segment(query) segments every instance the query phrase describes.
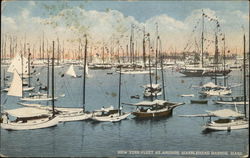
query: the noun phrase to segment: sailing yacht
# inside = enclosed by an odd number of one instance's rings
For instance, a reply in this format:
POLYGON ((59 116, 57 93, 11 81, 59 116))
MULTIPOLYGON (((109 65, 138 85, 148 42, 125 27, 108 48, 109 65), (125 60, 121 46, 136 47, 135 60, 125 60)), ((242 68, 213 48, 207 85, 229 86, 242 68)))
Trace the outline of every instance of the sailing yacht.
POLYGON ((214 130, 218 131, 225 130, 229 131, 231 130, 244 129, 249 127, 248 122, 248 120, 244 118, 244 114, 239 113, 239 112, 228 109, 221 109, 223 110, 211 111, 210 110, 209 115, 212 116, 219 117, 219 119, 214 121, 211 120, 211 116, 209 122, 205 124, 204 128, 206 129, 204 130, 214 130))
MULTIPOLYGON (((134 115, 136 119, 137 118, 143 118, 141 119, 148 118, 163 117, 167 117, 172 115, 173 109, 185 103, 178 103, 170 102, 165 99, 164 77, 162 55, 161 58, 161 70, 162 86, 163 98, 162 100, 158 99, 153 100, 153 95, 151 94, 150 96, 151 100, 149 101, 143 101, 138 103, 132 104, 124 103, 128 105, 137 106, 136 111, 132 112, 132 115, 134 115)), ((159 43, 161 49, 161 41, 159 37, 159 43)), ((150 84, 152 87, 152 81, 150 77, 150 84)), ((149 61, 149 69, 150 67, 150 60, 149 61)), ((151 71, 151 69, 148 70, 151 71)), ((150 57, 148 58, 150 59, 150 57)))
MULTIPOLYGON (((84 58, 84 62, 83 77, 83 107, 81 108, 64 108, 63 110, 58 109, 58 113, 59 121, 61 122, 78 121, 86 120, 91 118, 92 116, 93 115, 89 112, 85 111, 85 96, 86 78, 86 74, 87 56, 87 36, 85 42, 84 58)), ((55 72, 54 71, 54 45, 53 48, 53 53, 52 68, 52 72, 55 72)), ((53 73, 51 74, 54 75, 53 73)))
MULTIPOLYGON (((214 76, 216 73, 216 76, 224 76, 228 75, 231 71, 230 69, 214 69, 209 67, 205 67, 204 64, 204 41, 206 40, 204 37, 204 23, 205 18, 209 18, 209 15, 206 15, 203 11, 202 13, 202 20, 201 41, 201 48, 200 63, 198 67, 192 66, 186 66, 182 67, 179 69, 179 73, 183 74, 188 77, 201 77, 214 76)), ((215 53, 215 58, 217 58, 218 57, 218 53, 215 53)), ((221 25, 217 25, 218 28, 221 25)), ((218 20, 217 23, 219 24, 218 20)), ((196 25, 195 28, 197 27, 196 25)), ((217 44, 216 41, 215 43, 217 44)), ((218 60, 217 63, 218 65, 218 60)))
MULTIPOLYGON (((20 108, 9 110, 5 110, 3 120, 1 124, 1 128, 8 130, 27 130, 45 128, 56 126, 59 122, 58 118, 54 116, 54 111, 49 113, 46 111, 39 109, 35 108, 31 108, 23 107, 25 108, 20 108), (15 120, 10 120, 8 116, 10 115, 16 118, 15 120)), ((7 95, 12 96, 21 97, 23 92, 22 91, 22 80, 20 76, 18 75, 17 71, 14 71, 14 73, 13 80, 16 81, 11 83, 10 89, 7 95)))
POLYGON ((127 118, 131 113, 127 113, 121 112, 122 108, 121 106, 120 108, 121 91, 121 65, 120 67, 119 84, 119 96, 118 105, 118 109, 114 109, 112 105, 110 108, 103 108, 100 110, 98 110, 94 111, 93 115, 91 119, 95 121, 106 122, 118 122, 122 120, 127 118))
POLYGON ((215 83, 209 82, 208 83, 203 85, 202 87, 202 91, 199 93, 206 96, 219 96, 228 95, 232 93, 231 88, 226 87, 217 85, 213 84, 215 83))

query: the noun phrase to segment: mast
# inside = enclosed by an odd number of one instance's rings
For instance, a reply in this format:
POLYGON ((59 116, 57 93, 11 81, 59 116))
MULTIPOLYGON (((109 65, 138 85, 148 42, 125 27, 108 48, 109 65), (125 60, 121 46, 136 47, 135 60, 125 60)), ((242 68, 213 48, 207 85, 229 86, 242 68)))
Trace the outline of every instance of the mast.
POLYGON ((86 61, 87 55, 87 46, 88 42, 87 39, 87 35, 85 35, 86 40, 85 41, 84 57, 84 69, 83 74, 84 72, 83 77, 83 111, 85 111, 85 93, 86 79, 86 63, 87 59, 86 61))
MULTIPOLYGON (((155 69, 156 67, 155 74, 155 84, 157 84, 157 65, 158 51, 158 42, 159 38, 158 33, 158 23, 156 23, 156 46, 155 50, 156 48, 155 55, 155 69)), ((157 98, 157 95, 156 96, 157 98)))
POLYGON ((30 74, 30 59, 31 53, 30 52, 30 48, 28 48, 28 87, 31 87, 30 74))
POLYGON ((224 48, 223 53, 223 63, 224 61, 223 65, 224 65, 223 69, 224 73, 223 72, 224 79, 223 77, 224 83, 224 87, 226 87, 226 81, 225 68, 226 65, 225 60, 226 56, 225 58, 225 48, 226 50, 225 45, 225 33, 223 39, 224 39, 223 43, 224 47, 223 45, 224 48))
MULTIPOLYGON (((0 51, 0 123, 2 120, 2 112, 1 105, 2 107, 1 102, 1 95, 2 87, 1 89, 2 85, 1 87, 2 83, 2 73, 1 75, 2 71, 1 73, 2 69, 2 51, 0 51)), ((0 30, 0 35, 2 32, 1 31, 1 27, 0 30)), ((0 133, 1 135, 1 131, 0 129, 0 133)), ((0 125, 1 127, 1 123, 0 125)), ((1 41, 2 43, 2 40, 1 41)), ((5 42, 6 44, 6 41, 5 42)))
POLYGON ((131 29, 130 42, 130 63, 133 63, 133 26, 131 23, 131 29))
POLYGON ((52 55, 52 88, 51 86, 52 92, 52 106, 53 116, 55 116, 54 105, 55 107, 54 102, 54 42, 55 44, 54 40, 53 43, 52 50, 53 48, 52 55))
POLYGON ((150 85, 151 91, 151 95, 150 96, 152 102, 153 100, 152 87, 152 83, 151 70, 151 62, 150 55, 151 51, 150 42, 150 35, 148 32, 149 49, 149 71, 150 85))
MULTIPOLYGON (((40 41, 39 52, 39 57, 41 60, 41 50, 42 52, 41 48, 42 50, 41 45, 41 39, 40 37, 40 41)), ((24 49, 24 51, 25 51, 25 50, 24 49)))
POLYGON ((49 55, 47 51, 47 63, 48 61, 47 70, 47 97, 49 97, 49 77, 50 79, 49 74, 49 55))
POLYGON ((119 117, 121 114, 120 106, 121 94, 121 67, 123 66, 119 65, 120 69, 119 78, 119 92, 118 105, 119 117))
POLYGON ((57 67, 59 64, 59 57, 60 59, 59 55, 60 51, 59 38, 57 38, 58 43, 58 47, 57 52, 58 50, 57 59, 57 67))
POLYGON ((127 58, 127 62, 129 62, 129 58, 128 47, 128 43, 126 46, 126 52, 127 56, 126 54, 127 58))
POLYGON ((202 69, 204 65, 203 60, 204 46, 204 15, 205 15, 203 11, 202 9, 202 29, 201 42, 201 61, 202 69))
POLYGON ((64 49, 64 39, 63 41, 63 64, 64 62, 65 55, 64 52, 65 54, 64 49))
POLYGON ((247 117, 246 108, 246 60, 245 62, 246 58, 246 57, 245 53, 246 55, 245 48, 245 42, 246 38, 245 40, 245 35, 244 33, 243 40, 243 83, 244 81, 243 86, 244 90, 243 88, 244 92, 244 109, 245 119, 247 117))
POLYGON ((21 54, 21 67, 22 71, 21 69, 22 75, 21 73, 22 86, 22 99, 23 97, 23 93, 24 95, 23 88, 23 54, 21 54))
POLYGON ((163 100, 166 100, 165 91, 164 78, 163 63, 163 59, 162 48, 161 41, 159 38, 159 44, 160 48, 159 49, 159 53, 161 56, 161 71, 162 85, 163 96, 163 100))
POLYGON ((143 58, 144 68, 146 71, 146 57, 145 44, 145 27, 143 27, 143 58))
POLYGON ((43 37, 42 46, 43 58, 43 63, 44 61, 44 51, 45 53, 44 48, 44 31, 43 33, 43 37))
POLYGON ((104 46, 103 44, 102 51, 102 61, 104 65, 104 46))
POLYGON ((216 78, 217 74, 216 73, 218 65, 218 44, 217 33, 215 33, 215 53, 214 64, 216 64, 214 67, 215 82, 215 85, 217 85, 217 76, 216 78))

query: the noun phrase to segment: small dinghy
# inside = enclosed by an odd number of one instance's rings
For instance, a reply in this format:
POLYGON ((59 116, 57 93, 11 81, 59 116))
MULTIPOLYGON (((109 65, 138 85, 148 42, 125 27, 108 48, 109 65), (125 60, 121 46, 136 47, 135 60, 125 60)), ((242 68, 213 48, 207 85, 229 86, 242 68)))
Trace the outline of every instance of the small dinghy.
POLYGON ((208 100, 190 100, 191 104, 207 104, 208 102, 208 100))

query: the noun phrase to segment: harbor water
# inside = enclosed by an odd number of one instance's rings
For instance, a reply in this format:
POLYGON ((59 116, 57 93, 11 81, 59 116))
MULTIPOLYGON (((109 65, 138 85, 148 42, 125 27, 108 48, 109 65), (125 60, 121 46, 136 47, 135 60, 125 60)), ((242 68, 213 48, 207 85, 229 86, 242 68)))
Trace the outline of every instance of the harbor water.
MULTIPOLYGON (((166 95, 167 100, 174 102, 183 102, 185 104, 175 108, 171 117, 158 119, 140 120, 134 119, 132 115, 127 119, 117 123, 105 122, 82 121, 72 122, 60 123, 55 127, 43 129, 22 131, 9 131, 1 129, 1 144, 0 153, 12 157, 22 156, 45 157, 111 157, 146 157, 177 156, 193 154, 211 156, 234 157, 246 154, 248 148, 249 136, 248 129, 228 131, 212 132, 207 133, 203 131, 203 127, 209 119, 200 117, 181 117, 178 115, 202 114, 209 111, 227 108, 235 109, 234 105, 220 105, 214 104, 212 100, 216 99, 216 97, 208 97, 208 104, 190 104, 190 99, 198 99, 199 85, 212 81, 210 77, 186 77, 172 69, 165 69, 164 72, 166 95), (184 94, 194 94, 194 97, 180 97, 184 94)), ((118 90, 119 74, 113 70, 89 70, 89 75, 86 81, 86 100, 85 107, 87 111, 91 111, 112 105, 118 107, 118 90), (113 72, 113 74, 106 74, 109 72, 113 72)), ((82 78, 72 78, 64 74, 69 65, 55 69, 56 81, 55 96, 65 94, 65 97, 59 99, 54 103, 58 107, 82 107, 82 78)), ((133 75, 123 74, 121 81, 121 103, 135 103, 143 100, 143 88, 142 86, 149 83, 149 74, 139 74, 133 75), (140 95, 140 99, 130 99, 131 95, 140 95)), ((17 104, 17 98, 6 96, 6 93, 2 93, 2 111, 12 109, 23 106, 17 104)), ((38 74, 32 78, 32 85, 35 86, 40 82, 46 85, 47 80, 46 73, 46 67, 39 67, 37 70, 38 74)), ((230 74, 228 81, 230 85, 242 84, 242 71, 238 70, 233 70, 230 74)), ((234 95, 242 95, 243 87, 239 86, 232 89, 234 95)), ((135 107, 122 104, 123 110, 128 112, 135 111, 135 107)), ((77 73, 81 74, 82 70, 78 67, 75 67, 77 73)), ((39 102, 42 104, 51 106, 51 102, 39 102)), ((237 106, 238 111, 244 111, 243 106, 237 106)), ((161 76, 157 82, 161 84, 161 76)), ((223 79, 217 81, 223 84, 223 79)), ((153 75, 153 83, 155 78, 153 75)), ((38 90, 38 85, 35 89, 38 90)))

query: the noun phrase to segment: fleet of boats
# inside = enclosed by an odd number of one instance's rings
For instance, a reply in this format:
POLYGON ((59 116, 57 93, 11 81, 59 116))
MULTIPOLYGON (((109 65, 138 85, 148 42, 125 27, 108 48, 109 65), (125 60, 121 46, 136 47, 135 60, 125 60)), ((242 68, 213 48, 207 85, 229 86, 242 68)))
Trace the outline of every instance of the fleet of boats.
MULTIPOLYGON (((174 109, 184 104, 170 101, 166 97, 166 85, 164 69, 176 69, 179 73, 183 74, 187 77, 211 77, 215 81, 198 86, 199 90, 199 99, 194 98, 189 101, 193 104, 209 104, 210 98, 218 98, 212 101, 216 104, 227 105, 235 105, 235 111, 227 108, 214 111, 207 111, 207 114, 203 114, 181 115, 188 117, 210 117, 209 121, 202 127, 206 130, 213 130, 217 131, 224 130, 228 131, 248 128, 248 116, 246 112, 246 108, 249 103, 246 96, 246 78, 245 35, 244 38, 244 55, 242 67, 244 80, 243 82, 244 92, 242 96, 230 96, 233 94, 232 87, 226 84, 232 69, 226 68, 225 59, 225 49, 222 67, 219 65, 218 38, 217 31, 215 34, 215 54, 213 63, 205 65, 205 60, 203 46, 204 37, 202 29, 202 48, 199 66, 191 66, 179 65, 176 61, 170 64, 164 57, 162 49, 160 36, 157 34, 155 44, 156 42, 155 50, 150 42, 150 34, 144 32, 143 41, 143 58, 132 56, 127 63, 124 57, 118 59, 118 63, 105 63, 103 54, 103 63, 88 63, 88 40, 86 35, 83 54, 81 54, 83 60, 70 61, 59 64, 59 57, 55 65, 55 41, 52 42, 52 55, 51 60, 48 52, 47 61, 38 61, 37 67, 47 68, 47 85, 40 85, 39 92, 34 92, 39 86, 35 85, 33 80, 40 81, 36 76, 39 73, 35 71, 34 60, 31 64, 30 53, 28 53, 28 59, 17 53, 8 66, 7 72, 12 74, 12 81, 9 87, 5 84, 6 87, 1 88, 1 93, 7 93, 6 95, 18 98, 18 104, 24 107, 1 111, 2 115, 1 122, 1 128, 8 130, 26 130, 46 128, 55 126, 61 122, 66 122, 90 120, 97 122, 118 122, 126 119, 133 115, 135 119, 150 119, 168 117, 172 115, 174 109), (100 104, 101 109, 98 109, 91 112, 85 110, 86 108, 85 102, 87 78, 91 80, 89 69, 92 71, 97 70, 108 70, 110 75, 119 73, 118 96, 118 101, 117 106, 104 107, 100 104), (68 97, 63 94, 55 97, 55 69, 61 69, 66 68, 65 74, 60 74, 61 76, 68 75, 67 79, 71 82, 78 80, 82 81, 81 90, 82 107, 77 106, 65 107, 59 105, 55 106, 55 101, 63 97, 68 97), (131 99, 138 99, 142 96, 140 101, 136 103, 121 103, 122 75, 148 75, 149 77, 143 87, 144 91, 139 94, 131 96, 131 99), (131 106, 137 108, 129 112, 125 112, 124 108, 121 104, 131 106), (237 110, 238 105, 244 106, 244 114, 237 110), (44 101, 51 101, 51 107, 41 104, 44 101), (219 84, 217 81, 220 76, 224 81, 224 85, 219 84), (81 73, 77 75, 76 67, 79 67, 81 73), (217 120, 211 120, 212 116, 218 118, 217 120)), ((184 94, 179 97, 197 97, 193 94, 184 94)), ((132 35, 130 41, 132 54, 134 45, 132 35)), ((11 78, 4 75, 3 82, 11 78)), ((9 107, 7 105, 3 105, 0 99, 1 106, 9 107)), ((202 15, 204 21, 204 12, 202 15)))

